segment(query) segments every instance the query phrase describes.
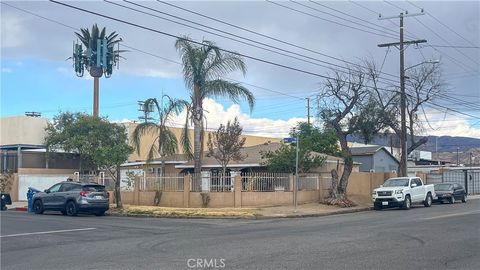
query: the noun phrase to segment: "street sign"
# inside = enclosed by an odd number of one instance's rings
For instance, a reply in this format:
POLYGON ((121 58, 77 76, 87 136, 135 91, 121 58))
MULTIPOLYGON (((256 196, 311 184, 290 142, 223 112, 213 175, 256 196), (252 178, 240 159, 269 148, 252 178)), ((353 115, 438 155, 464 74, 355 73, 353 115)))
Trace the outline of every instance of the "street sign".
POLYGON ((283 141, 285 143, 296 143, 297 142, 296 138, 284 138, 283 141))

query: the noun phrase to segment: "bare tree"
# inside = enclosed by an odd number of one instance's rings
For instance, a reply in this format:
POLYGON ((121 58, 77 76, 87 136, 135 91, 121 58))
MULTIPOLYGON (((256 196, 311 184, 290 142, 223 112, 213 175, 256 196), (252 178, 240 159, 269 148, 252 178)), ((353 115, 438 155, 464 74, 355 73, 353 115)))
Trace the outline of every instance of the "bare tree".
MULTIPOLYGON (((420 138, 416 135, 423 131, 422 121, 419 121, 419 115, 423 110, 423 105, 431 101, 443 93, 444 84, 441 78, 441 70, 439 66, 426 63, 417 67, 406 70, 406 104, 407 102, 406 113, 407 117, 406 122, 408 135, 407 142, 407 155, 428 141, 428 137, 424 136, 420 138)), ((383 114, 383 123, 393 130, 398 137, 402 136, 400 117, 400 94, 398 87, 384 86, 378 84, 378 79, 380 73, 373 62, 366 62, 368 69, 368 74, 372 83, 372 96, 376 101, 383 114)), ((402 161, 406 159, 402 155, 398 172, 401 173, 403 167, 407 165, 402 161)))
POLYGON ((357 68, 349 68, 349 73, 343 73, 337 72, 333 74, 332 78, 327 79, 323 82, 318 99, 319 115, 326 125, 331 126, 335 131, 340 143, 342 155, 344 159, 344 169, 336 187, 332 187, 331 198, 336 201, 335 204, 342 204, 347 201, 346 192, 349 177, 353 168, 353 161, 351 151, 347 141, 347 136, 354 133, 358 130, 358 122, 362 109, 361 105, 368 95, 368 89, 366 86, 366 80, 368 77, 363 69, 357 68))
POLYGON ((242 149, 246 139, 240 137, 242 133, 242 127, 240 126, 237 117, 232 124, 229 120, 225 127, 222 123, 217 131, 209 134, 207 143, 208 151, 207 156, 210 156, 214 158, 221 164, 222 168, 222 182, 225 177, 228 164, 232 161, 239 161, 246 158, 241 153, 241 149, 242 149))

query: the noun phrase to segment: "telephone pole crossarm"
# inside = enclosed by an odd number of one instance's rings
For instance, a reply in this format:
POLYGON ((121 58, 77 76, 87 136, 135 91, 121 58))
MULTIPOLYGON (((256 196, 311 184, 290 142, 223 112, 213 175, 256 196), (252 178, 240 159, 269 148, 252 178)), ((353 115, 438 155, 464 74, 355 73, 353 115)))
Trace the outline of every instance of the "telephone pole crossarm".
MULTIPOLYGON (((406 45, 416 44, 425 43, 428 41, 424 39, 422 39, 420 40, 404 41, 403 44, 406 45)), ((395 43, 389 43, 379 44, 376 46, 380 47, 400 46, 400 42, 393 42, 395 43)))

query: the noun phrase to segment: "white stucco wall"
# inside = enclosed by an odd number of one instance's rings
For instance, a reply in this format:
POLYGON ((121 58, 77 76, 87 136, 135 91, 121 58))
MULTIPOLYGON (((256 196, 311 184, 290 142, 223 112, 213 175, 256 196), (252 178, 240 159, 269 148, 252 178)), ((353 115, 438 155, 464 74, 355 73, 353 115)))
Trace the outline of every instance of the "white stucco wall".
POLYGON ((0 118, 0 145, 22 144, 43 145, 45 136, 45 129, 48 123, 48 119, 39 117, 15 116, 13 117, 8 117, 0 118))

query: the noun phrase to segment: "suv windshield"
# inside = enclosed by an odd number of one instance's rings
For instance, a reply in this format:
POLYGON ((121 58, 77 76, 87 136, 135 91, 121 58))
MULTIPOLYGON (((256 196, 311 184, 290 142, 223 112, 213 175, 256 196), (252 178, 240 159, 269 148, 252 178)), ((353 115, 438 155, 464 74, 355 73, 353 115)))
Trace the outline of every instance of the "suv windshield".
POLYGON ((105 187, 101 185, 87 185, 83 186, 83 191, 97 192, 101 192, 105 191, 105 187))
POLYGON ((434 187, 435 190, 438 191, 447 191, 453 189, 453 185, 451 184, 435 184, 434 187))
POLYGON ((408 186, 408 185, 409 180, 408 179, 392 178, 394 179, 389 179, 382 185, 385 187, 401 187, 408 186))

